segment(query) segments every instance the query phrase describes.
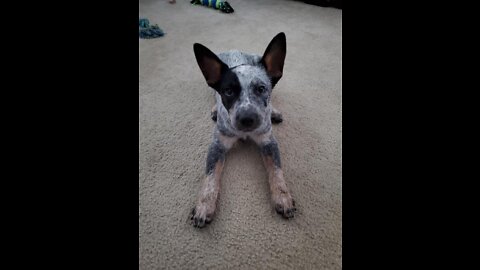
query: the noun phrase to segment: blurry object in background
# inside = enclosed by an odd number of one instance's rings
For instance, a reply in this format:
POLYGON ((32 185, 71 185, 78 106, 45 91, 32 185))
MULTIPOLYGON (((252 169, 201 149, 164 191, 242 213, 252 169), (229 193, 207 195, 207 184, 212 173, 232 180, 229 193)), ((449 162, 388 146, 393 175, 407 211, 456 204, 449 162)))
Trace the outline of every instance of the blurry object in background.
POLYGON ((201 5, 214 8, 214 9, 218 9, 223 12, 226 13, 232 13, 235 11, 234 10, 227 1, 219 0, 192 0, 190 4, 199 5, 197 4, 201 5))
POLYGON ((303 0, 305 3, 319 6, 326 7, 332 7, 340 9, 342 9, 342 0, 303 0))
POLYGON ((150 27, 149 20, 147 19, 139 19, 139 37, 143 39, 147 39, 156 38, 164 35, 165 34, 156 24, 151 26, 150 27))

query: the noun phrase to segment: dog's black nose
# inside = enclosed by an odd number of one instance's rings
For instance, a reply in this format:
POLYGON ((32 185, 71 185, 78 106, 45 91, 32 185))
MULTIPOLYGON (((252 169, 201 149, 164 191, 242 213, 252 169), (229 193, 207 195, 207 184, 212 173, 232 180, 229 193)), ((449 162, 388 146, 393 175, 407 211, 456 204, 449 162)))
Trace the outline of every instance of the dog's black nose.
POLYGON ((240 130, 251 130, 257 127, 259 122, 259 118, 257 114, 253 112, 247 111, 246 112, 240 113, 237 116, 237 125, 240 130))
POLYGON ((240 120, 240 121, 242 125, 242 126, 246 127, 250 127, 253 126, 254 122, 254 118, 249 117, 245 117, 240 120))

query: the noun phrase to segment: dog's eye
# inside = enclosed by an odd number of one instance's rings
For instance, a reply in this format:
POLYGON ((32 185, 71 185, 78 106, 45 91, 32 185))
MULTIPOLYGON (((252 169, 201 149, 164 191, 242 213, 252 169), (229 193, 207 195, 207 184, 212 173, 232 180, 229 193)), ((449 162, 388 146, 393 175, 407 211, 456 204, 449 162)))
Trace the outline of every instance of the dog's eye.
POLYGON ((267 89, 263 86, 259 86, 258 88, 257 86, 257 91, 261 94, 265 92, 266 90, 267 89))
POLYGON ((230 97, 234 95, 234 91, 231 89, 225 89, 224 92, 225 96, 230 97))

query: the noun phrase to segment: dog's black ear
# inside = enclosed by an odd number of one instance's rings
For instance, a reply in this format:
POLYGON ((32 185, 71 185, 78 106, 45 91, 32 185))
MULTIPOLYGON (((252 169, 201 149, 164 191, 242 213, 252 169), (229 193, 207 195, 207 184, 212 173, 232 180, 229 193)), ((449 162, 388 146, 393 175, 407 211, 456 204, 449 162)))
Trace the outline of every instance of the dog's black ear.
POLYGON ((282 32, 275 36, 269 44, 265 51, 261 61, 265 68, 272 81, 272 88, 276 84, 283 74, 283 70, 284 62, 286 54, 286 35, 282 32))
POLYGON ((214 86, 220 81, 222 75, 229 67, 219 59, 214 53, 204 46, 200 44, 196 43, 193 46, 194 51, 197 62, 206 80, 208 85, 215 88, 214 86))

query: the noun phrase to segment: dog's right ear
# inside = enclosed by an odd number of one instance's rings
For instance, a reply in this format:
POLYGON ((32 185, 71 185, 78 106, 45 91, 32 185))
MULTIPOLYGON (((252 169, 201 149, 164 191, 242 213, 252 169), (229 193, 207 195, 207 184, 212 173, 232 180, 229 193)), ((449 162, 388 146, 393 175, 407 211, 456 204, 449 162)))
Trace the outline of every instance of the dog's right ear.
POLYGON ((283 70, 284 62, 286 54, 286 35, 282 32, 275 36, 269 44, 263 55, 261 62, 264 66, 272 82, 272 88, 279 81, 283 74, 283 70))
POLYGON ((214 86, 221 80, 222 75, 229 67, 219 59, 214 53, 204 46, 196 42, 193 46, 194 51, 197 62, 209 86, 215 88, 214 86))

